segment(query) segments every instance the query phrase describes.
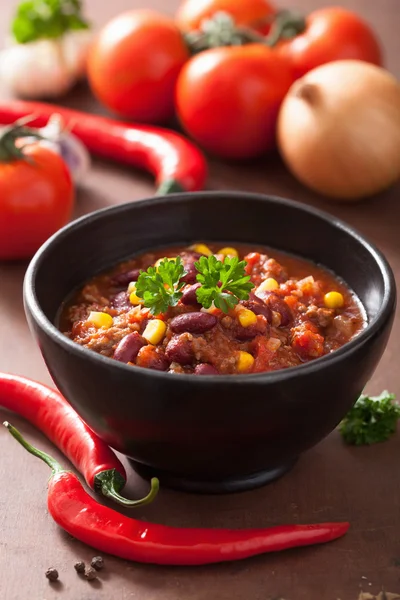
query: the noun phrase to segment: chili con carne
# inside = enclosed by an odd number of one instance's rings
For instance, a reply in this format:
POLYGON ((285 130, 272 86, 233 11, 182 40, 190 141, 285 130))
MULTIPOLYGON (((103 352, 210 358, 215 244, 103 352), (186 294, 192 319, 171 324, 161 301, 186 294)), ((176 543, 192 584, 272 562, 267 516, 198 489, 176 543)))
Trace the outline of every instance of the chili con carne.
POLYGON ((0 103, 0 123, 7 125, 31 114, 30 127, 44 127, 55 113, 60 116, 65 126, 80 140, 93 155, 123 163, 148 170, 156 176, 157 194, 166 194, 176 192, 201 190, 204 186, 207 172, 206 160, 198 148, 191 142, 181 135, 169 130, 148 125, 138 125, 122 122, 109 118, 68 109, 63 107, 42 103, 18 101, 0 103))
MULTIPOLYGON (((204 243, 185 247, 173 247, 149 251, 91 279, 62 306, 59 327, 69 338, 83 347, 128 364, 177 374, 218 375, 267 372, 297 366, 334 352, 359 334, 366 325, 365 312, 359 300, 346 284, 325 268, 298 257, 288 255, 266 248, 235 244, 236 248, 204 243), (205 306, 200 303, 212 287, 210 273, 199 279, 199 262, 206 256, 224 261, 229 254, 245 261, 244 271, 253 286, 247 296, 242 294, 236 306, 224 312, 214 304, 205 306), (179 279, 176 289, 169 288, 179 299, 159 310, 160 314, 153 314, 145 303, 140 275, 150 268, 151 287, 146 293, 153 298, 163 287, 160 273, 161 261, 165 256, 173 263, 179 256, 185 275, 179 279)), ((217 294, 231 299, 233 293, 228 286, 228 293, 217 294)), ((222 281, 216 281, 218 293, 221 289, 222 281)))
POLYGON ((50 456, 28 444, 17 430, 6 422, 4 424, 13 436, 28 452, 41 459, 52 468, 52 476, 48 485, 48 509, 55 522, 74 537, 94 548, 125 559, 143 563, 170 565, 201 565, 242 559, 268 552, 280 551, 286 549, 328 542, 343 536, 349 528, 349 522, 328 523, 301 525, 291 525, 268 528, 235 530, 221 529, 199 529, 177 528, 148 523, 128 518, 113 510, 96 502, 84 489, 76 475, 66 471, 50 456))
POLYGON ((84 477, 89 487, 112 499, 123 506, 132 507, 138 506, 152 502, 158 491, 158 480, 153 478, 150 492, 145 498, 138 500, 130 500, 119 495, 126 482, 126 473, 124 467, 112 450, 91 430, 59 392, 32 380, 15 375, 0 373, 0 406, 19 414, 40 430, 53 443, 61 450, 84 477))

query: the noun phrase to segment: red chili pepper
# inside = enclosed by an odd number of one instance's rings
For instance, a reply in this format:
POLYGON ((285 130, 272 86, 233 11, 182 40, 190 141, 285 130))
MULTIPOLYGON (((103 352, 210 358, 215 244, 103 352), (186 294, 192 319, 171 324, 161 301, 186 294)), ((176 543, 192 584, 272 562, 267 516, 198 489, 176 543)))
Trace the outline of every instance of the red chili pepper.
POLYGON ((126 473, 122 464, 111 449, 91 430, 59 392, 37 382, 20 376, 0 373, 0 406, 19 414, 39 429, 55 445, 62 451, 83 476, 90 487, 124 506, 131 507, 147 504, 154 499, 158 491, 159 483, 157 479, 152 479, 150 492, 145 498, 134 501, 123 497, 119 494, 126 482, 126 473))
POLYGON ((17 430, 8 423, 4 423, 14 438, 32 454, 40 458, 52 468, 53 474, 48 485, 48 510, 55 521, 72 536, 100 551, 137 562, 170 565, 199 565, 244 559, 255 555, 297 547, 329 542, 344 535, 349 527, 349 523, 326 523, 310 525, 293 525, 259 529, 230 530, 226 529, 193 529, 177 528, 148 523, 128 518, 109 508, 99 504, 86 493, 75 474, 66 471, 50 456, 28 444, 17 430))
POLYGON ((44 127, 55 113, 61 116, 66 128, 79 138, 92 154, 103 158, 110 159, 148 170, 155 175, 158 187, 157 194, 166 194, 176 192, 201 190, 204 186, 207 173, 206 160, 198 148, 183 136, 169 130, 151 126, 120 122, 113 119, 81 112, 50 104, 19 101, 0 102, 0 123, 7 125, 15 122, 22 117, 33 116, 29 123, 30 127, 44 127))

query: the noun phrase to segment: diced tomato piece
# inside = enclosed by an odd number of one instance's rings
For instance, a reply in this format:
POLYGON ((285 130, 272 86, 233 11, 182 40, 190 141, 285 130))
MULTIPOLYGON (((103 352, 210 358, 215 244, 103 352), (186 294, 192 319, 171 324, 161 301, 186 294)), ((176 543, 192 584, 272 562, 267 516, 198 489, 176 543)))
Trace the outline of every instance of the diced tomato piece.
POLYGON ((304 323, 295 329, 292 342, 293 349, 304 359, 311 358, 317 358, 323 355, 324 351, 324 337, 317 333, 317 328, 310 323, 304 323))
POLYGON ((269 347, 268 343, 268 339, 264 336, 259 336, 253 341, 252 348, 252 352, 255 359, 253 369, 253 373, 263 372, 271 370, 270 365, 271 360, 276 353, 269 347))
POLYGON ((296 296, 290 295, 284 297, 284 300, 291 310, 294 310, 298 302, 298 298, 296 296))
POLYGON ((254 267, 260 260, 260 253, 256 252, 252 252, 245 256, 244 259, 245 260, 247 264, 245 268, 246 274, 250 275, 254 267))

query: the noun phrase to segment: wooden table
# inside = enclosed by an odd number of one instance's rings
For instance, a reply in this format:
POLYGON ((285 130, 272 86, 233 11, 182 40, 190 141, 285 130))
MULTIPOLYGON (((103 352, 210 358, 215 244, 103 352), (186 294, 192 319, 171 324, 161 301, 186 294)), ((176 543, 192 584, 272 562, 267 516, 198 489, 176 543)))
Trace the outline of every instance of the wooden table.
MULTIPOLYGON (((46 484, 49 473, 47 467, 24 452, 4 429, 0 428, 1 451, 0 478, 0 599, 5 600, 52 600, 60 597, 75 600, 273 600, 356 600, 361 590, 377 595, 381 589, 400 594, 400 471, 399 466, 400 434, 385 444, 357 449, 345 447, 336 431, 302 458, 292 472, 278 482, 257 491, 224 497, 200 497, 163 490, 154 506, 137 511, 134 516, 177 526, 218 526, 229 527, 266 526, 281 523, 349 519, 353 525, 347 537, 333 544, 275 555, 268 555, 240 563, 200 568, 167 568, 132 564, 106 556, 106 570, 94 584, 79 579, 72 566, 77 559, 88 561, 96 552, 62 533, 49 516, 46 509, 46 484), (60 571, 60 584, 50 585, 43 573, 52 565, 60 571)), ((371 239, 386 254, 399 280, 400 276, 400 184, 381 196, 359 205, 343 206, 332 204, 306 190, 291 177, 277 159, 262 159, 257 164, 239 168, 214 161, 210 166, 209 188, 255 191, 281 195, 323 208, 346 220, 371 239)), ((31 337, 24 317, 21 285, 27 264, 2 264, 0 268, 0 370, 26 375, 47 383, 51 382, 39 351, 31 337)), ((82 214, 115 203, 151 196, 154 189, 150 177, 114 165, 96 162, 78 198, 76 214, 82 214)), ((346 0, 340 4, 359 11, 374 24, 384 42, 389 69, 400 78, 399 0, 346 0)), ((367 389, 374 394, 386 388, 400 394, 399 352, 400 318, 399 312, 387 351, 367 389)), ((179 0, 112 0, 86 0, 88 12, 98 26, 127 7, 150 6, 172 14, 179 0)), ((36 444, 66 462, 44 437, 21 419, 0 410, 0 419, 10 418, 36 444)), ((66 104, 88 110, 100 110, 84 88, 67 97, 66 104)), ((0 26, 4 35, 14 1, 2 0, 0 4, 0 26)), ((299 0, 286 3, 309 11, 330 2, 315 0, 299 0)), ((146 485, 131 472, 128 491, 140 494, 146 485)))

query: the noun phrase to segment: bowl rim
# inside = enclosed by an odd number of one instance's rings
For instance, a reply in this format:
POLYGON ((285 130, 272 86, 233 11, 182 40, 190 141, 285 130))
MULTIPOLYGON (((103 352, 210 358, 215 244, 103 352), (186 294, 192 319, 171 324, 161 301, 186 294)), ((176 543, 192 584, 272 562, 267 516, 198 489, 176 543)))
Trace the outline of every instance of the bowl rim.
POLYGON ((23 286, 24 302, 38 325, 55 341, 67 351, 110 368, 144 377, 159 378, 161 383, 165 378, 171 379, 171 373, 125 364, 82 347, 65 336, 45 315, 38 300, 35 290, 35 278, 42 262, 51 251, 53 244, 67 237, 71 231, 75 231, 110 214, 123 213, 128 210, 152 205, 156 208, 158 204, 170 203, 173 210, 173 204, 206 196, 217 198, 241 198, 245 197, 258 202, 271 202, 284 205, 294 210, 308 213, 325 221, 354 238, 365 248, 378 265, 384 284, 384 292, 381 306, 374 318, 355 338, 332 353, 303 364, 274 371, 236 375, 205 375, 198 378, 192 374, 181 374, 173 379, 175 383, 193 381, 198 385, 212 385, 236 382, 273 383, 313 373, 327 366, 336 364, 349 355, 359 346, 375 335, 395 310, 397 297, 396 284, 392 269, 382 252, 356 229, 327 211, 279 196, 243 191, 218 190, 178 193, 141 199, 102 208, 80 217, 61 228, 40 247, 31 260, 25 274, 23 286))

